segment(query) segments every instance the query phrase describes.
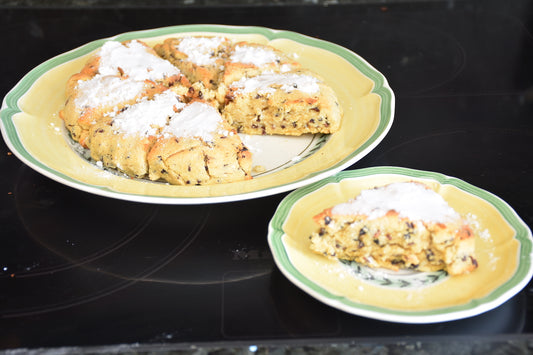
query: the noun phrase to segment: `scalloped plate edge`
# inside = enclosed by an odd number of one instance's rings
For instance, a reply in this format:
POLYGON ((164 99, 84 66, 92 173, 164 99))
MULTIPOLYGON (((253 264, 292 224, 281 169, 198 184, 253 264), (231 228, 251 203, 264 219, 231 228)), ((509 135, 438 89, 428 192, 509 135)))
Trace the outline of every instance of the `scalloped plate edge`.
POLYGON ((481 314, 499 306, 521 291, 528 283, 533 275, 533 237, 530 229, 506 201, 487 191, 472 185, 462 180, 439 173, 398 167, 372 167, 349 171, 344 171, 313 184, 301 188, 292 192, 282 200, 268 226, 268 242, 276 264, 280 270, 290 281, 316 299, 330 306, 352 314, 374 319, 392 322, 422 324, 456 320, 481 314), (354 302, 342 296, 336 295, 330 292, 306 277, 293 265, 283 245, 282 238, 284 234, 282 227, 285 220, 290 213, 292 206, 300 199, 306 195, 320 189, 328 184, 337 183, 345 179, 367 177, 373 175, 396 175, 434 180, 442 185, 449 184, 484 200, 496 208, 503 217, 515 231, 515 238, 520 242, 519 265, 512 277, 499 287, 486 296, 481 298, 472 300, 466 304, 443 308, 421 311, 407 311, 395 310, 354 302))

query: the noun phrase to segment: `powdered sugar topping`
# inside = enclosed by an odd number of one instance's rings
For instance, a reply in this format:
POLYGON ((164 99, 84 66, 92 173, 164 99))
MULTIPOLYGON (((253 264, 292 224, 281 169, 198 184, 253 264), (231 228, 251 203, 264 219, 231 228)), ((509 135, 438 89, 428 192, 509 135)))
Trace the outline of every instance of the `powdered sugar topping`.
POLYGON ((145 100, 133 105, 124 111, 116 115, 112 124, 114 129, 118 132, 128 135, 150 136, 158 134, 160 129, 166 125, 169 118, 178 110, 185 106, 170 89, 160 94, 154 96, 153 100, 145 100))
POLYGON ((251 64, 260 67, 267 64, 275 62, 280 59, 278 55, 273 51, 267 48, 252 46, 245 46, 237 45, 232 53, 230 57, 230 61, 243 63, 246 64, 251 64))
POLYGON ((442 196, 421 184, 410 182, 402 182, 391 184, 373 189, 363 190, 359 196, 348 202, 337 205, 332 210, 332 214, 337 215, 364 215, 371 219, 382 217, 390 210, 396 211, 400 217, 408 218, 415 221, 423 221, 439 223, 446 223, 460 218, 460 215, 449 206, 442 196))
POLYGON ((264 74, 250 78, 243 78, 231 84, 231 87, 238 88, 237 92, 247 93, 256 92, 260 94, 270 94, 276 91, 276 86, 288 93, 297 90, 309 94, 314 94, 320 91, 318 79, 310 75, 291 73, 264 73, 264 74))
POLYGON ((188 58, 187 59, 197 65, 213 65, 218 57, 216 54, 216 49, 223 43, 225 39, 221 37, 183 37, 177 48, 178 50, 186 54, 188 58))
POLYGON ((166 126, 163 132, 165 135, 169 134, 178 137, 200 138, 205 141, 208 142, 213 140, 213 133, 221 131, 221 126, 222 118, 218 110, 208 104, 200 102, 193 102, 185 107, 182 111, 172 116, 168 126, 166 126))
POLYGON ((114 105, 118 103, 125 102, 135 99, 139 95, 140 95, 144 87, 143 82, 139 82, 128 78, 124 79, 114 76, 100 76, 98 75, 89 80, 83 81, 78 81, 77 85, 79 96, 76 97, 75 102, 78 107, 94 107, 114 105))
POLYGON ((147 79, 155 81, 164 79, 167 77, 180 74, 179 70, 169 62, 161 58, 154 54, 147 52, 148 48, 137 41, 131 41, 125 45, 116 41, 110 41, 105 43, 99 51, 100 58, 99 69, 99 74, 104 75, 120 75, 120 71, 134 80, 142 81, 147 79))

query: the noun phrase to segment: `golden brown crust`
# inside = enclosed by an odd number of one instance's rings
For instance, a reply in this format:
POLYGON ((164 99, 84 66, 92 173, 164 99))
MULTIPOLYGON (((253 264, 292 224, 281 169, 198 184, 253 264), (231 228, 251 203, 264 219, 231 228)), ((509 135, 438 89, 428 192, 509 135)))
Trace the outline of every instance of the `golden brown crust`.
POLYGON ((172 184, 183 185, 205 185, 241 181, 251 178, 251 154, 244 146, 236 134, 230 135, 217 135, 213 142, 207 143, 201 140, 184 137, 160 137, 148 154, 148 162, 150 167, 149 176, 152 181, 162 179, 172 184))
POLYGON ((139 178, 143 178, 147 176, 148 172, 148 166, 147 155, 155 141, 155 137, 151 136, 147 137, 120 134, 113 130, 112 126, 107 124, 100 124, 92 126, 88 138, 92 160, 101 161, 105 167, 119 170, 129 176, 139 178))

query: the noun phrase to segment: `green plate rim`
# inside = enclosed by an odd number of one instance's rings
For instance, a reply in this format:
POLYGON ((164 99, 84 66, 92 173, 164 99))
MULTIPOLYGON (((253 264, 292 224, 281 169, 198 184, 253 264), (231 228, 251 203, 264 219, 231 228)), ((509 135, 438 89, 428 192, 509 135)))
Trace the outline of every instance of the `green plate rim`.
POLYGON ((17 157, 33 169, 54 180, 78 189, 96 194, 115 198, 140 202, 171 204, 179 203, 188 204, 213 203, 233 201, 259 197, 288 191, 319 180, 340 171, 359 160, 379 144, 389 131, 394 119, 395 101, 395 96, 386 79, 383 75, 365 60, 355 53, 339 45, 291 31, 277 30, 264 27, 250 26, 235 26, 212 24, 198 24, 196 25, 179 25, 146 30, 128 32, 111 37, 96 40, 45 61, 26 74, 4 98, 0 112, 0 127, 4 141, 17 157), (60 172, 56 171, 34 157, 24 148, 12 119, 15 114, 22 112, 17 103, 20 99, 43 74, 55 67, 89 53, 100 47, 109 40, 116 40, 121 41, 162 36, 186 32, 212 32, 232 34, 255 34, 262 35, 269 40, 280 39, 290 39, 302 44, 320 48, 341 56, 371 80, 375 83, 372 92, 381 97, 380 116, 378 126, 370 138, 365 141, 359 148, 329 168, 324 170, 313 172, 298 180, 250 192, 238 193, 233 195, 198 197, 184 197, 136 194, 118 191, 105 186, 99 186, 80 181, 60 172))
POLYGON ((430 323, 460 319, 480 314, 499 306, 520 291, 529 281, 533 274, 532 254, 533 246, 533 240, 531 230, 512 208, 504 200, 489 192, 457 178, 434 172, 398 167, 383 166, 343 171, 317 182, 293 191, 282 200, 269 223, 268 242, 276 264, 285 275, 298 286, 316 298, 334 307, 354 314, 382 320, 406 323, 430 323), (417 311, 410 311, 394 310, 382 307, 358 303, 341 296, 333 294, 307 278, 291 263, 282 241, 284 223, 296 201, 328 184, 334 184, 346 179, 365 177, 373 175, 397 175, 434 180, 443 185, 451 185, 480 198, 495 207, 515 232, 514 238, 520 243, 519 262, 517 269, 511 278, 485 297, 474 299, 465 304, 431 310, 417 311))

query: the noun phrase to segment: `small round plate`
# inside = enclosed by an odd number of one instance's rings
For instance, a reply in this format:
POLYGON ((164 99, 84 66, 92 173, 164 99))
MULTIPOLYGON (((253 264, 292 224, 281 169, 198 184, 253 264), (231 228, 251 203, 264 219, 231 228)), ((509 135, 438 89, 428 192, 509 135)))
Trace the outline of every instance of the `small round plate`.
POLYGON ((352 171, 345 171, 292 192, 281 202, 269 225, 268 241, 277 266, 290 281, 315 298, 335 308, 357 315, 387 321, 409 323, 430 323, 455 320, 480 314, 499 306, 520 291, 529 281, 533 273, 532 260, 532 232, 507 203, 490 193, 458 179, 437 173, 394 167, 374 167, 352 171), (366 268, 354 263, 332 260, 312 252, 309 247, 309 235, 316 229, 312 217, 327 208, 355 197, 364 189, 380 186, 397 181, 421 181, 443 196, 451 207, 471 220, 479 231, 476 237, 476 257, 480 266, 470 274, 452 277, 443 272, 430 273, 396 272, 366 268))

